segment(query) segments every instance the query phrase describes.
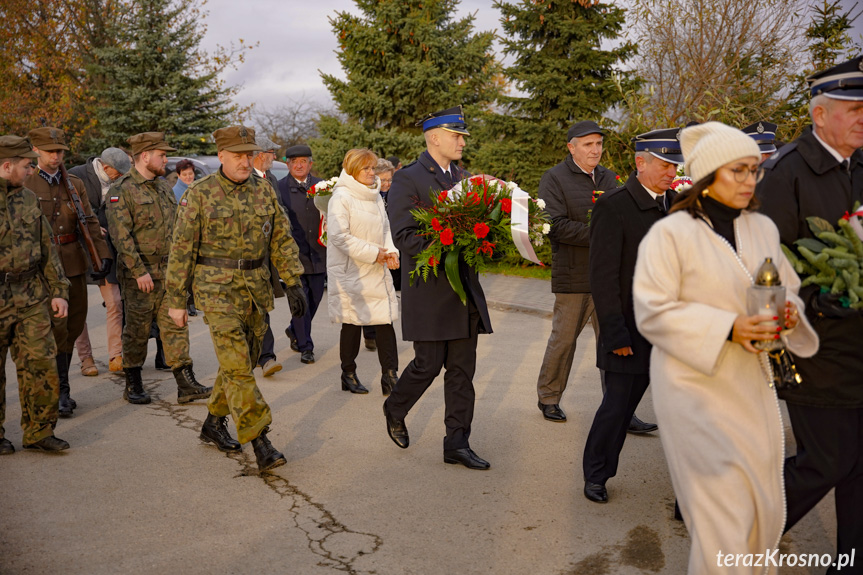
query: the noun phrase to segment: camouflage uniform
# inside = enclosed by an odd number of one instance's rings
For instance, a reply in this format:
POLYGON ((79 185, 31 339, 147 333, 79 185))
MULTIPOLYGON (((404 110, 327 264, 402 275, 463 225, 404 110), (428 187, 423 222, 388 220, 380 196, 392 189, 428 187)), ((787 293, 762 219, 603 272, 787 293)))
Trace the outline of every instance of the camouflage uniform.
POLYGON ((302 269, 288 220, 271 185, 264 179, 252 174, 245 182, 238 184, 228 179, 221 170, 191 184, 181 199, 167 274, 167 301, 170 308, 184 309, 188 288, 192 287, 196 306, 204 312, 204 321, 208 324, 220 366, 208 406, 210 414, 221 418, 231 414, 235 422, 241 444, 256 439, 272 421, 270 409, 258 389, 253 373, 266 329, 265 316, 274 306, 269 267, 262 263, 269 253, 272 262, 288 286, 298 285, 302 269), (217 258, 224 261, 203 263, 200 258, 217 258), (227 260, 233 260, 233 269, 228 268, 227 260))
POLYGON ((5 364, 8 349, 16 366, 22 412, 21 421, 24 445, 32 444, 53 435, 53 428, 58 418, 59 382, 55 360, 56 346, 51 330, 51 312, 47 302, 52 298, 68 299, 69 284, 62 269, 58 255, 51 243, 51 225, 42 214, 38 199, 31 191, 23 187, 12 187, 7 180, 0 178, 0 300, 0 404, 0 439, 4 438, 6 385, 5 364), (35 274, 27 279, 15 280, 7 274, 20 274, 34 269, 35 274))
POLYGON ((109 232, 117 251, 117 274, 123 297, 126 320, 123 332, 123 368, 138 368, 143 365, 146 355, 151 323, 155 319, 159 327, 167 364, 174 369, 193 364, 189 354, 189 327, 178 327, 168 315, 168 306, 165 300, 165 272, 171 245, 171 236, 176 216, 177 204, 172 190, 164 179, 146 180, 133 165, 128 173, 117 180, 107 194, 106 204, 109 232), (136 279, 150 273, 155 287, 150 293, 143 292, 138 286, 136 279))

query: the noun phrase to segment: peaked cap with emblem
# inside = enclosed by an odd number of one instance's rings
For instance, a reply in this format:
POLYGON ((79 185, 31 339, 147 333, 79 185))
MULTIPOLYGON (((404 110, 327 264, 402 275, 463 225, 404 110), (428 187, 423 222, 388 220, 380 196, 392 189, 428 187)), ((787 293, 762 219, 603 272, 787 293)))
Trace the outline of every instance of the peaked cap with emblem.
POLYGON ((751 137, 757 142, 762 153, 767 153, 771 154, 777 151, 775 144, 775 136, 778 125, 768 122, 756 122, 742 129, 742 131, 751 137))
POLYGON ((29 139, 13 135, 0 136, 0 159, 4 159, 17 157, 31 159, 35 159, 39 157, 37 153, 32 150, 32 145, 29 139))
POLYGON ((29 131, 28 136, 33 146, 44 151, 52 151, 63 150, 68 151, 69 149, 65 141, 65 134, 62 130, 52 127, 41 127, 29 131))
POLYGON ((635 152, 649 152, 654 156, 669 163, 680 164, 684 162, 679 136, 680 137, 681 128, 665 129, 655 130, 635 136, 632 140, 635 146, 635 152))
POLYGON ((217 129, 212 135, 215 141, 218 151, 227 151, 240 153, 262 151, 262 148, 256 144, 255 137, 255 129, 240 125, 217 129))
POLYGON ((811 96, 824 95, 833 99, 857 101, 863 100, 863 55, 809 76, 806 80, 809 86, 811 96))
POLYGON ((447 131, 467 136, 470 135, 467 129, 461 105, 455 107, 427 114, 424 118, 418 121, 415 125, 422 126, 423 132, 436 128, 440 128, 447 131))
POLYGON ((163 132, 147 132, 134 135, 128 138, 127 141, 131 147, 133 157, 146 151, 163 150, 167 152, 174 152, 178 150, 168 145, 165 139, 163 132))

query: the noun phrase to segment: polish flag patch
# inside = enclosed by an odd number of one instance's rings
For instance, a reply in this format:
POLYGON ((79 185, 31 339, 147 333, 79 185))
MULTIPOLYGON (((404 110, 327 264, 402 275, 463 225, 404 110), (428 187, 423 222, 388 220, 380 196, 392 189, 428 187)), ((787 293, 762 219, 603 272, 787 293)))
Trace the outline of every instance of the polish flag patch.
POLYGON ((184 199, 180 201, 180 206, 187 206, 187 201, 188 200, 184 199))
POLYGON ((110 203, 115 203, 119 201, 119 196, 112 196, 108 198, 110 203))

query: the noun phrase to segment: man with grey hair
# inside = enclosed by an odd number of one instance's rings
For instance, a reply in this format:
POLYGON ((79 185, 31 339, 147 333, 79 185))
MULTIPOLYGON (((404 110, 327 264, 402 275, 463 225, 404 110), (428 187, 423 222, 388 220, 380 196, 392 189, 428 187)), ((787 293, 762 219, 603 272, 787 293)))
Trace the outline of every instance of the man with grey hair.
MULTIPOLYGON (((563 161, 548 170, 540 181, 538 195, 546 204, 545 210, 551 219, 550 237, 552 249, 552 291, 555 295, 551 332, 537 381, 538 407, 547 421, 566 422, 566 416, 559 404, 570 374, 578 337, 589 320, 598 340, 599 330, 589 280, 590 217, 596 193, 613 190, 622 184, 615 173, 599 164, 603 150, 603 131, 595 122, 587 120, 575 123, 567 132, 567 147, 569 154, 563 161)), ((641 433, 656 430, 656 425, 642 422, 633 415, 628 431, 641 433)))
MULTIPOLYGON (((831 490, 835 489, 838 553, 850 555, 863 547, 863 442, 863 357, 859 350, 863 332, 863 315, 829 292, 823 294, 817 285, 801 288, 799 295, 806 304, 806 312, 820 339, 820 350, 812 358, 797 358, 796 364, 803 383, 797 388, 780 390, 779 394, 786 402, 797 446, 797 454, 785 460, 785 484, 787 511, 786 530, 790 529, 831 490)), ((808 77, 811 98, 810 107, 813 129, 782 148, 762 164, 766 175, 756 190, 762 203, 761 212, 772 218, 778 228, 782 244, 791 247, 800 239, 815 240, 807 218, 819 217, 834 225, 863 200, 863 76, 863 57, 858 57, 808 77)), ((836 562, 826 573, 836 572, 836 562)))
MULTIPOLYGON (((104 208, 104 198, 112 183, 129 171, 131 164, 128 154, 120 148, 110 147, 102 151, 101 156, 88 158, 86 163, 70 169, 69 173, 77 176, 83 181, 91 207, 98 217, 101 229, 112 257, 111 269, 104 279, 87 283, 99 286, 106 310, 106 324, 109 365, 109 370, 115 372, 122 371, 122 339, 123 305, 115 270, 116 252, 107 232, 108 226, 104 208)), ((93 358, 87 323, 75 343, 81 366, 81 375, 90 376, 99 375, 93 358)))

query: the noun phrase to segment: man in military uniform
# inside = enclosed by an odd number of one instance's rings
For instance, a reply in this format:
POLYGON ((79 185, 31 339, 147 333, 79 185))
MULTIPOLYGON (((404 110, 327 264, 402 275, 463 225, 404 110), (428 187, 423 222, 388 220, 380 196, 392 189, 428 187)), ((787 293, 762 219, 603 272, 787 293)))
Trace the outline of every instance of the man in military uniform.
POLYGON ((294 316, 285 332, 291 341, 291 349, 301 353, 301 361, 307 364, 314 363, 314 343, 311 337, 311 324, 323 296, 326 274, 326 247, 320 244, 319 239, 321 215, 308 191, 322 179, 310 175, 312 164, 312 151, 307 145, 296 145, 286 150, 290 172, 288 176, 279 181, 279 190, 283 204, 287 209, 290 220, 292 235, 298 247, 300 260, 303 266, 302 285, 308 304, 308 310, 300 317, 294 316))
POLYGON ((54 436, 53 429, 58 419, 59 379, 55 360, 56 347, 51 331, 51 310, 57 320, 67 317, 69 284, 64 275, 56 250, 52 248, 50 224, 42 214, 38 198, 22 185, 32 172, 31 161, 38 157, 27 139, 9 135, 0 137, 0 229, 0 455, 14 454, 14 445, 5 437, 6 389, 6 358, 8 349, 16 366, 22 415, 23 448, 53 452, 68 449, 69 443, 54 436), (50 297, 50 310, 46 302, 50 297))
MULTIPOLYGON (((796 455, 786 459, 784 472, 787 510, 786 529, 790 529, 831 490, 835 489, 838 554, 849 554, 863 549, 863 381, 863 356, 860 352, 860 343, 863 338, 863 315, 842 305, 840 299, 814 285, 800 289, 800 296, 806 303, 806 312, 819 337, 820 349, 812 358, 797 358, 796 364, 803 381, 798 388, 781 390, 779 394, 786 402, 797 447, 796 455)), ((834 225, 859 202, 863 202, 863 143, 863 58, 859 57, 808 77, 813 129, 782 148, 762 165, 766 174, 756 190, 762 203, 761 211, 775 221, 783 245, 793 247, 797 239, 814 237, 806 218, 819 217, 834 225)), ((863 573, 860 565, 848 572, 863 573)), ((835 563, 826 573, 836 572, 835 563)))
POLYGON ((187 325, 186 294, 191 286, 198 308, 203 311, 220 365, 200 437, 203 441, 214 444, 222 451, 239 451, 243 443, 252 442, 259 470, 263 472, 287 463, 284 456, 272 446, 266 436, 273 417, 256 384, 253 369, 257 362, 266 328, 265 317, 274 304, 269 268, 265 264, 268 255, 287 286, 286 291, 292 315, 302 317, 307 306, 300 279, 302 271, 288 221, 271 186, 253 173, 252 154, 261 148, 255 144, 254 130, 243 126, 219 129, 213 134, 222 166, 219 171, 193 183, 181 199, 167 278, 167 298, 171 317, 179 327, 187 325), (238 443, 227 433, 226 418, 230 413, 237 428, 238 443))
POLYGON ((747 126, 741 130, 751 137, 758 143, 761 154, 761 162, 766 161, 771 155, 777 151, 776 142, 776 135, 777 125, 766 121, 760 121, 747 126))
POLYGON ((126 380, 124 399, 133 404, 147 404, 152 400, 142 385, 141 373, 146 354, 151 324, 155 319, 160 331, 167 363, 172 369, 178 387, 178 404, 209 397, 213 388, 203 386, 196 380, 189 352, 189 335, 187 326, 178 327, 169 317, 165 293, 165 278, 177 205, 173 191, 164 178, 167 151, 177 151, 166 143, 162 132, 145 132, 129 138, 135 165, 109 189, 106 205, 110 235, 118 256, 117 274, 121 289, 126 318, 123 334, 123 364, 126 380))
POLYGON ((76 402, 70 397, 69 370, 75 342, 83 330, 87 318, 88 303, 86 273, 89 265, 101 270, 92 274, 93 279, 101 280, 109 273, 111 262, 111 255, 102 234, 98 219, 92 211, 84 183, 76 176, 68 175, 68 182, 64 181, 61 168, 67 148, 64 131, 50 127, 43 127, 29 131, 28 135, 39 158, 36 173, 30 175, 24 184, 37 195, 42 212, 52 226, 52 237, 66 276, 70 283, 68 303, 68 317, 55 319, 53 329, 57 349, 56 360, 59 378, 59 413, 61 417, 70 417, 77 406, 76 402), (67 185, 71 183, 79 197, 89 232, 101 261, 91 262, 89 255, 82 245, 81 223, 67 185))

